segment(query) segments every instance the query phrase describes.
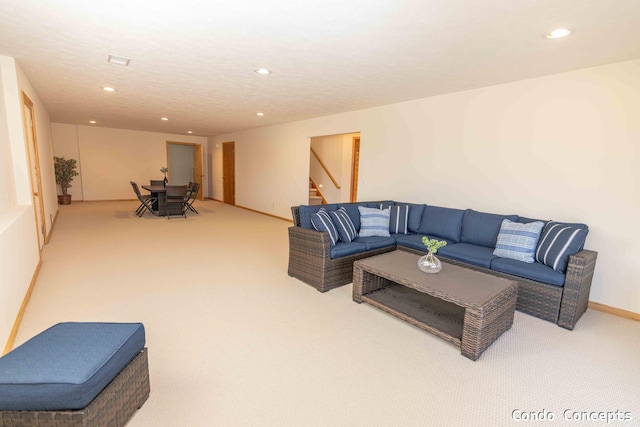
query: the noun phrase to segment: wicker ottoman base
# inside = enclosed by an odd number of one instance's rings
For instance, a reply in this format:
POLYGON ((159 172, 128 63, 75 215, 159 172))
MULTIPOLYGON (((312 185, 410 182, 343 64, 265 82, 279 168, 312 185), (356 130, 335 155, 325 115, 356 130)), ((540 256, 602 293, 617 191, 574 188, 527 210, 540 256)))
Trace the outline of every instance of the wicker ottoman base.
POLYGON ((150 390, 147 348, 144 348, 102 391, 89 405, 84 408, 76 410, 54 411, 0 411, 0 426, 7 427, 122 427, 143 404, 148 398, 150 390))

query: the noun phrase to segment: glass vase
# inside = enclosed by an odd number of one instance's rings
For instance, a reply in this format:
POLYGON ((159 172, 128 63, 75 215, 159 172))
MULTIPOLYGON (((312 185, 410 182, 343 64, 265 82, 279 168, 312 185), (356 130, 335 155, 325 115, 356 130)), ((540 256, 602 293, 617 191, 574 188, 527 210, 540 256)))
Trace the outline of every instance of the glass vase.
POLYGON ((438 273, 442 268, 442 264, 440 260, 430 251, 418 260, 417 265, 420 270, 426 273, 438 273))

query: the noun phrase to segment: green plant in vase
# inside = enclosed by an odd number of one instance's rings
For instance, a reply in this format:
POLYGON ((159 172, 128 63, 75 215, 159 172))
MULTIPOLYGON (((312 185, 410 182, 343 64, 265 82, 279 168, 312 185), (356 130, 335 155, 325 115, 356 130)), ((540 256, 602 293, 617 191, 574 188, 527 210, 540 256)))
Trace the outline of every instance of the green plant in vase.
POLYGON ((167 177, 166 175, 168 171, 168 168, 166 166, 162 166, 160 170, 164 175, 164 186, 166 187, 168 183, 167 177))
POLYGON ((440 271, 442 267, 440 260, 433 255, 437 253, 438 249, 447 245, 446 241, 439 241, 435 239, 430 239, 426 236, 423 236, 422 241, 428 251, 427 255, 424 256, 419 259, 418 264, 419 269, 425 272, 432 273, 436 273, 440 271))

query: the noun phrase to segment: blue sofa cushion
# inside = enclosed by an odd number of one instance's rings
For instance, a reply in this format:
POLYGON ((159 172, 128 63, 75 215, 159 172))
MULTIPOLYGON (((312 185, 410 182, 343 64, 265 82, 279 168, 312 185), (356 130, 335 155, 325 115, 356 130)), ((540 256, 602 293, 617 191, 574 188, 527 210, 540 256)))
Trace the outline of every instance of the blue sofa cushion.
POLYGON ((545 226, 542 232, 536 253, 536 261, 540 262, 550 267, 559 272, 564 273, 568 264, 569 257, 574 254, 582 250, 588 233, 588 229, 579 227, 584 224, 567 224, 550 221, 545 226))
POLYGON ((390 211, 389 228, 390 233, 401 234, 407 234, 408 230, 408 223, 409 217, 410 207, 406 205, 395 205, 390 207, 390 211))
POLYGON ((300 218, 300 226, 304 228, 310 229, 314 229, 314 228, 311 222, 311 215, 318 212, 320 209, 324 209, 328 211, 332 211, 338 209, 339 206, 336 204, 327 204, 323 205, 303 205, 299 206, 298 211, 300 218))
POLYGON ((409 208, 408 231, 411 233, 417 233, 420 226, 425 208, 426 205, 423 204, 419 205, 413 204, 408 204, 409 208))
POLYGON ((510 258, 528 263, 532 263, 535 261, 534 257, 536 249, 544 223, 540 221, 525 223, 513 222, 508 219, 504 219, 499 232, 494 253, 498 257, 510 258))
POLYGON ((527 263, 507 258, 495 258, 491 264, 491 269, 497 271, 556 286, 563 286, 565 281, 565 275, 552 269, 552 268, 537 262, 531 263, 527 263))
POLYGON ((348 243, 357 237, 357 231, 346 210, 344 207, 340 207, 338 210, 330 212, 331 217, 334 224, 336 228, 341 241, 348 243))
POLYGON ((373 236, 367 237, 358 237, 353 241, 360 243, 362 243, 366 245, 367 250, 374 250, 391 246, 393 246, 397 243, 395 238, 392 234, 390 237, 373 236))
MULTIPOLYGON (((395 236, 397 246, 403 246, 427 252, 427 248, 422 241, 423 235, 421 234, 412 234, 402 235, 400 234, 395 236)), ((447 243, 447 245, 455 243, 444 239, 447 243)), ((442 238, 438 240, 443 240, 442 238)))
POLYGON ((451 242, 460 242, 460 237, 462 222, 464 211, 459 209, 448 208, 425 205, 420 225, 417 233, 429 236, 429 238, 436 238, 440 240, 444 239, 451 242))
POLYGON ((369 237, 373 236, 388 237, 390 236, 389 229, 389 220, 390 208, 383 209, 371 208, 360 206, 358 208, 360 212, 360 225, 359 237, 369 237))
POLYGON ((499 231, 503 220, 508 219, 513 222, 518 220, 518 215, 503 215, 480 212, 475 211, 471 209, 467 209, 464 213, 464 217, 462 223, 462 229, 461 242, 482 246, 494 249, 495 247, 499 231))
POLYGON ((497 258, 493 253, 493 249, 482 246, 465 243, 455 243, 457 244, 448 245, 443 247, 438 250, 437 255, 465 262, 474 265, 487 268, 490 268, 492 261, 497 258))
POLYGON ((544 223, 545 225, 547 221, 546 220, 534 219, 526 217, 519 217, 517 221, 517 222, 525 224, 538 221, 544 223))
POLYGON ((330 246, 334 246, 337 242, 339 237, 338 232, 328 212, 324 208, 320 208, 317 212, 311 215, 311 222, 315 230, 323 232, 327 232, 329 234, 330 246))
POLYGON ((145 331, 142 323, 79 323, 72 322, 57 324, 35 336, 0 359, 0 410, 27 411, 69 410, 85 408, 122 370, 145 347, 145 331))
POLYGON ((368 249, 364 243, 353 242, 353 241, 349 243, 339 242, 334 246, 330 248, 330 257, 333 259, 339 258, 350 255, 361 253, 366 251, 368 249))

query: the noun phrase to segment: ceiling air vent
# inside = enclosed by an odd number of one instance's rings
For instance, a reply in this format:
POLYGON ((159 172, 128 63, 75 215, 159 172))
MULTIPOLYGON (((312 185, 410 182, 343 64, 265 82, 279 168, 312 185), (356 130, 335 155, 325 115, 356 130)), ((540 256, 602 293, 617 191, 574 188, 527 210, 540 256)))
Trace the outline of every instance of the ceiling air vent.
POLYGON ((108 58, 108 62, 111 63, 124 66, 128 66, 131 59, 123 57, 114 55, 109 55, 108 58))

